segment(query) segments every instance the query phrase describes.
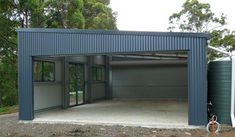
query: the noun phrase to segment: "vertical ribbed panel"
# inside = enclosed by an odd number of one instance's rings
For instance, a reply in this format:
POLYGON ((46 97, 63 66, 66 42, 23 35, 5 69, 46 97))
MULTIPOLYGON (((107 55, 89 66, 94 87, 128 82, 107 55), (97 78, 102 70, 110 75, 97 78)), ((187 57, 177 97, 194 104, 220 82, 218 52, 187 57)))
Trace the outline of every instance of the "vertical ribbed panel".
MULTIPOLYGON (((26 33, 25 36, 27 39, 26 43, 29 43, 33 45, 30 54, 36 56, 47 55, 76 54, 111 53, 120 53, 127 52, 125 53, 134 52, 144 52, 165 51, 186 50, 190 50, 191 45, 188 43, 195 44, 191 42, 194 41, 200 44, 201 43, 196 41, 202 40, 203 38, 184 37, 170 36, 155 36, 133 35, 118 35, 96 34, 85 34, 67 33, 69 34, 61 33, 26 33)), ((199 45, 196 47, 201 48, 201 46, 199 45)))
POLYGON ((18 30, 19 39, 19 91, 20 119, 24 120, 29 119, 33 119, 33 102, 32 79, 32 56, 40 56, 73 55, 102 54, 127 53, 146 52, 171 51, 188 51, 188 86, 189 114, 189 125, 202 125, 207 123, 207 91, 206 68, 206 43, 209 36, 205 34, 187 33, 157 33, 139 32, 105 31, 78 30, 36 29, 18 30))
POLYGON ((32 44, 32 40, 28 39, 27 38, 27 42, 25 38, 27 34, 23 33, 20 35, 18 35, 18 41, 19 39, 18 48, 18 85, 19 103, 19 119, 28 120, 29 120, 33 119, 33 115, 34 111, 33 106, 33 94, 32 89, 33 91, 32 73, 32 58, 29 54, 32 49, 33 46, 29 46, 32 44))
POLYGON ((192 125, 199 125, 206 124, 207 118, 207 80, 206 75, 207 77, 206 69, 207 71, 206 64, 207 63, 206 56, 206 46, 202 46, 202 45, 206 45, 206 40, 205 40, 194 38, 190 43, 190 45, 192 45, 188 55, 189 55, 188 60, 188 70, 189 88, 188 92, 189 92, 188 96, 189 102, 189 124, 192 125))

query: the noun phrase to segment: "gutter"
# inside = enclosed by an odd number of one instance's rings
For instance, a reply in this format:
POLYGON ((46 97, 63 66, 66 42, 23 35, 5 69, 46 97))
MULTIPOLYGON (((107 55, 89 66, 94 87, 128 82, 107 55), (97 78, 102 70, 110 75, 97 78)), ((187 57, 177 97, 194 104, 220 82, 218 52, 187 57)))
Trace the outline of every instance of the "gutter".
POLYGON ((213 47, 209 45, 208 44, 208 48, 209 48, 216 51, 227 55, 230 56, 230 57, 232 64, 231 84, 231 102, 230 111, 230 115, 233 129, 235 126, 235 118, 234 114, 235 100, 234 95, 235 97, 235 51, 229 52, 213 47))
POLYGON ((231 57, 233 55, 231 53, 220 49, 212 46, 208 45, 208 49, 209 48, 218 52, 220 52, 227 55, 231 57))

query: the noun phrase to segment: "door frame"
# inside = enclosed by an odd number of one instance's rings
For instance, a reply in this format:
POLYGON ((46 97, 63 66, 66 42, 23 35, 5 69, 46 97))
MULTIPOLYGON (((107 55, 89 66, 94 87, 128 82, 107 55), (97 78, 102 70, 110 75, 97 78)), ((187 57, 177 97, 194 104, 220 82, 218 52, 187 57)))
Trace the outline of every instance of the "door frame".
POLYGON ((67 96, 68 94, 67 98, 68 100, 67 104, 68 102, 68 107, 72 107, 81 105, 85 104, 86 87, 86 72, 85 67, 86 63, 74 62, 68 62, 68 92, 67 96), (70 93, 70 88, 69 86, 70 82, 69 75, 70 71, 69 70, 69 66, 70 64, 78 66, 78 65, 82 65, 83 67, 84 74, 83 76, 84 80, 84 84, 83 89, 84 87, 83 94, 83 98, 82 96, 83 102, 79 104, 78 103, 78 92, 76 92, 76 104, 72 105, 70 105, 70 95, 69 91, 70 93))

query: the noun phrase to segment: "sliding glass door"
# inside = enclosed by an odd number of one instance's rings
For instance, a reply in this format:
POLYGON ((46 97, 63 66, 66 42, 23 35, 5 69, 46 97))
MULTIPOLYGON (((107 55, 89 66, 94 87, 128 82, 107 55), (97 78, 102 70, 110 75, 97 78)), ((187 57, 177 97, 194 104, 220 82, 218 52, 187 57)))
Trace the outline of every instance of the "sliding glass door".
POLYGON ((85 69, 84 64, 80 64, 70 63, 69 66, 69 106, 74 106, 79 105, 84 103, 85 95, 85 69))

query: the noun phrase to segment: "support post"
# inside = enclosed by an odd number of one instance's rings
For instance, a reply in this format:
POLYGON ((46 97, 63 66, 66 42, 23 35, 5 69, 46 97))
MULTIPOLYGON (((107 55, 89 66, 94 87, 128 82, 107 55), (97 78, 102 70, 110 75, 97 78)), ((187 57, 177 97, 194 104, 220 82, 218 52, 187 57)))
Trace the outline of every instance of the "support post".
POLYGON ((110 64, 109 57, 110 59, 109 55, 106 55, 105 58, 105 98, 107 99, 111 99, 110 92, 110 82, 109 84, 110 79, 109 75, 110 69, 110 64))
POLYGON ((87 103, 91 103, 92 101, 92 88, 91 90, 92 82, 92 56, 88 56, 87 59, 88 60, 87 63, 87 72, 88 70, 87 77, 88 75, 87 84, 87 91, 88 99, 87 103))
POLYGON ((63 109, 64 109, 68 108, 69 104, 69 83, 68 74, 69 76, 68 72, 69 74, 68 70, 68 66, 67 57, 63 57, 62 60, 62 81, 63 95, 62 93, 63 97, 62 95, 63 105, 62 103, 63 109))

